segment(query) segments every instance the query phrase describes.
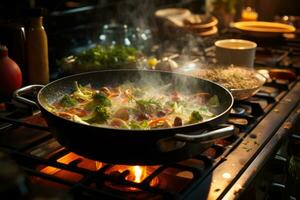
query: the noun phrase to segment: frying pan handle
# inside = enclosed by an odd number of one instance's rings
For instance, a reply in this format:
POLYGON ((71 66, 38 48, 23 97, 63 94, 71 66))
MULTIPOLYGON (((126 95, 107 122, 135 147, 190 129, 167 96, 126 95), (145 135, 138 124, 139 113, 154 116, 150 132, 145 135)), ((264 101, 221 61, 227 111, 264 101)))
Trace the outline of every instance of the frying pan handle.
POLYGON ((231 136, 234 132, 234 126, 232 125, 228 125, 224 124, 219 126, 221 126, 221 128, 211 131, 203 133, 193 135, 181 134, 177 134, 174 136, 176 140, 178 140, 188 142, 210 142, 216 139, 226 138, 227 137, 231 136))
POLYGON ((44 85, 29 85, 24 87, 23 87, 19 89, 14 92, 13 97, 14 99, 20 102, 31 106, 35 106, 38 107, 37 103, 33 101, 22 96, 22 95, 30 93, 38 92, 40 89, 44 87, 44 85))

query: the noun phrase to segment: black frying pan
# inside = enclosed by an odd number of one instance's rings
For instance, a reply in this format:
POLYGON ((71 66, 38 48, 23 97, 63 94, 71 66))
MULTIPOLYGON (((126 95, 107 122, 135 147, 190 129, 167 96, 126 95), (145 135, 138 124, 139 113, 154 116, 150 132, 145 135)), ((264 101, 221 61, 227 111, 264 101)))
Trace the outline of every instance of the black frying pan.
POLYGON ((14 96, 18 100, 25 103, 36 104, 22 96, 23 94, 33 90, 39 89, 37 97, 37 104, 47 122, 50 129, 60 143, 70 150, 78 154, 92 159, 110 163, 137 165, 150 165, 174 162, 188 158, 198 154, 213 143, 214 140, 230 136, 233 132, 233 126, 222 126, 215 130, 210 130, 225 121, 233 104, 233 98, 230 92, 223 87, 215 83, 205 80, 180 74, 176 74, 167 72, 142 70, 111 70, 107 71, 103 71, 84 73, 63 78, 50 83, 45 86, 37 85, 27 86, 16 91, 14 96), (217 95, 220 100, 220 106, 214 111, 216 116, 207 121, 185 126, 170 128, 147 130, 132 130, 98 127, 77 123, 55 115, 47 110, 47 104, 57 101, 63 95, 70 93, 74 90, 74 80, 83 85, 90 84, 94 87, 98 87, 110 85, 121 84, 129 81, 138 84, 159 84, 161 86, 171 83, 172 87, 178 91, 185 92, 190 89, 192 93, 205 92, 217 95))

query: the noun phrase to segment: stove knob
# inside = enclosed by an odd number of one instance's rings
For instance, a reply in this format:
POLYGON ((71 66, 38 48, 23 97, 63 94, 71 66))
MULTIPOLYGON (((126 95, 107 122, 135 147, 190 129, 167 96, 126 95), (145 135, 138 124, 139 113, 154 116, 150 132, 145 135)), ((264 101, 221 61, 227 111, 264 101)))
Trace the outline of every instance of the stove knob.
POLYGON ((287 159, 284 157, 280 155, 276 154, 273 159, 272 162, 271 168, 272 166, 272 172, 275 174, 282 174, 286 173, 287 165, 287 159))
POLYGON ((278 183, 272 183, 270 189, 269 188, 268 198, 266 198, 271 200, 274 199, 282 200, 285 199, 289 199, 286 197, 288 197, 286 189, 286 186, 284 184, 278 183))

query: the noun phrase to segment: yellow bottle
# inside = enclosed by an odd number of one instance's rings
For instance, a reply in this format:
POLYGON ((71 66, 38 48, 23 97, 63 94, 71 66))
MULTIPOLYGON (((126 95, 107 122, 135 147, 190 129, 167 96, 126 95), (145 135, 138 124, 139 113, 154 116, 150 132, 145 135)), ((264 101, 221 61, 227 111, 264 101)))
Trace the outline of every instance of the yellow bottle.
POLYGON ((49 81, 49 74, 48 51, 48 45, 47 36, 45 30, 43 26, 43 22, 42 11, 38 12, 34 12, 34 13, 30 20, 30 24, 29 29, 27 33, 26 40, 27 40, 26 44, 28 68, 28 79, 30 84, 47 84, 49 81))

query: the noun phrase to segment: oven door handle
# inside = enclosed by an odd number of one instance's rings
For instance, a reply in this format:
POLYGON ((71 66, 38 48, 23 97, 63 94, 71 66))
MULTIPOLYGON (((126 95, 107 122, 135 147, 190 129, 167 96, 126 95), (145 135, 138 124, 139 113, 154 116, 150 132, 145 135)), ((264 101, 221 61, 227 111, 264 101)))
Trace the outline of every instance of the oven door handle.
POLYGON ((13 94, 13 98, 17 101, 21 103, 28 104, 26 105, 32 106, 39 107, 37 103, 36 102, 22 96, 25 94, 35 94, 37 98, 38 91, 44 87, 44 85, 29 85, 27 86, 26 86, 16 90, 13 94))
POLYGON ((174 137, 175 141, 176 140, 188 142, 197 142, 206 143, 211 142, 217 139, 220 139, 228 137, 234 134, 234 127, 233 125, 223 124, 221 125, 217 126, 222 128, 202 133, 188 134, 175 134, 174 137))

